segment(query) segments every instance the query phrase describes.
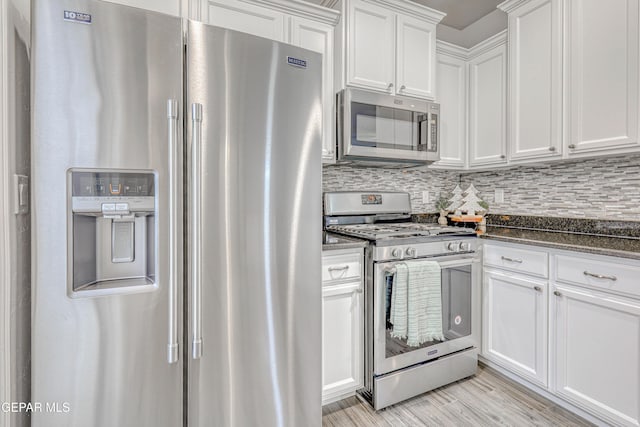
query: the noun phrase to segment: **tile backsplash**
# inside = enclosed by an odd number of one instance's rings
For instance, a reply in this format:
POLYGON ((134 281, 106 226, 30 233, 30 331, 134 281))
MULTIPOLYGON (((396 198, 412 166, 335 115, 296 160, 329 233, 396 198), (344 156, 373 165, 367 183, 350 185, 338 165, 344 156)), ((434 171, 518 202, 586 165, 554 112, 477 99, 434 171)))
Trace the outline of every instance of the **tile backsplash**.
POLYGON ((489 213, 580 218, 640 220, 640 155, 636 154, 623 157, 598 158, 532 166, 525 166, 482 172, 463 173, 460 178, 463 189, 471 183, 478 189, 481 197, 490 204, 489 213), (494 192, 496 188, 504 189, 504 202, 499 204, 494 202, 494 192))
POLYGON ((640 220, 640 154, 623 156, 559 162, 543 165, 521 166, 490 171, 462 173, 421 168, 409 169, 392 169, 356 167, 348 165, 326 166, 323 170, 323 191, 350 190, 371 190, 406 191, 411 194, 413 213, 435 212, 435 200, 437 195, 443 192, 447 194, 459 183, 464 190, 471 182, 479 191, 479 195, 490 204, 489 213, 502 214, 578 218, 640 220), (495 188, 504 189, 504 203, 495 203, 494 193, 495 188), (422 203, 422 191, 429 191, 429 203, 422 203))
POLYGON ((349 165, 333 165, 323 167, 323 191, 340 191, 344 190, 361 191, 405 191, 411 194, 412 213, 435 212, 435 202, 438 194, 452 190, 458 182, 459 172, 454 172, 435 170, 429 170, 423 167, 404 169, 390 169, 371 167, 356 167, 349 165), (423 203, 422 191, 429 191, 429 203, 423 203))

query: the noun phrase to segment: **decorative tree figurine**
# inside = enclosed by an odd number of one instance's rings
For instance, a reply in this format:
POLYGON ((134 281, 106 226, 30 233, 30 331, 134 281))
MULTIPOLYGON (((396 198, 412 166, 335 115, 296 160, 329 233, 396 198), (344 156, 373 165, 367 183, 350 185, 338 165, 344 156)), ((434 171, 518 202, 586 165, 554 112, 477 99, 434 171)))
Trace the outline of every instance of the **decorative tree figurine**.
POLYGON ((475 214, 487 210, 481 205, 485 203, 477 196, 477 189, 471 184, 464 193, 462 201, 462 205, 456 209, 468 215, 477 215, 475 214))
POLYGON ((452 194, 450 201, 449 199, 449 204, 446 208, 448 211, 453 212, 457 210, 462 204, 463 202, 463 197, 462 199, 463 192, 459 185, 457 185, 453 191, 452 194))

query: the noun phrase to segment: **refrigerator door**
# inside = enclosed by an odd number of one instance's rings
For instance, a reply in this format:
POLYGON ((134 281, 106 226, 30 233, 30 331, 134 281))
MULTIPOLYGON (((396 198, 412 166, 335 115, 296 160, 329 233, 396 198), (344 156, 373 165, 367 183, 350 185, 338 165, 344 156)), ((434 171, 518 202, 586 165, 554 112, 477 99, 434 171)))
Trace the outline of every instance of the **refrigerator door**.
POLYGON ((182 129, 177 115, 183 101, 183 50, 182 23, 180 19, 100 1, 80 0, 35 0, 33 7, 33 182, 34 213, 32 335, 32 401, 42 404, 32 415, 33 427, 180 426, 183 422, 183 357, 176 361, 182 328, 182 304, 178 291, 182 260, 176 257, 182 241, 181 195, 182 129), (120 208, 117 201, 133 193, 143 196, 120 208), (119 275, 135 274, 142 270, 148 273, 143 278, 110 280, 119 275), (141 212, 133 213, 136 201, 152 200, 141 212), (87 213, 89 207, 109 198, 95 214, 87 213), (85 194, 86 205, 76 206, 77 194, 85 194), (120 214, 105 214, 110 208, 121 209, 120 214), (75 186, 76 178, 85 180, 82 187, 75 186), (107 279, 91 280, 101 274, 107 279))
POLYGON ((225 29, 189 22, 187 50, 187 96, 189 112, 187 122, 189 198, 188 289, 189 310, 187 343, 189 347, 188 384, 188 425, 196 426, 321 426, 321 420, 321 133, 321 56, 299 48, 225 29))

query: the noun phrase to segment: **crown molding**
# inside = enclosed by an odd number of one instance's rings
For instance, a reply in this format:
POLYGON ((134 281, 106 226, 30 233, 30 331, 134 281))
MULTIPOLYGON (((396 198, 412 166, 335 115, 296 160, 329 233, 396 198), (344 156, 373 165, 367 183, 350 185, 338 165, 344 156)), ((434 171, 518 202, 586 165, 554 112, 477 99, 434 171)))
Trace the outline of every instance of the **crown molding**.
POLYGON ((494 48, 501 45, 505 45, 507 42, 507 29, 500 32, 477 44, 469 49, 469 59, 474 58, 494 48))
POLYGON ((436 54, 442 54, 457 58, 466 61, 469 59, 469 49, 462 47, 458 45, 440 40, 436 40, 436 54))
POLYGON ((334 26, 338 24, 340 17, 340 12, 326 7, 300 0, 240 0, 246 3, 277 10, 287 14, 301 17, 320 22, 323 22, 334 26))
POLYGON ((339 0, 321 0, 320 2, 320 6, 325 7, 331 9, 335 9, 339 2, 339 0))
POLYGON ((497 8, 505 12, 506 13, 510 13, 514 10, 531 1, 532 0, 507 0, 497 5, 497 8))
POLYGON ((407 12, 414 17, 428 22, 434 24, 438 24, 446 15, 446 13, 427 7, 411 1, 403 0, 367 0, 368 2, 377 4, 397 12, 407 14, 407 12))

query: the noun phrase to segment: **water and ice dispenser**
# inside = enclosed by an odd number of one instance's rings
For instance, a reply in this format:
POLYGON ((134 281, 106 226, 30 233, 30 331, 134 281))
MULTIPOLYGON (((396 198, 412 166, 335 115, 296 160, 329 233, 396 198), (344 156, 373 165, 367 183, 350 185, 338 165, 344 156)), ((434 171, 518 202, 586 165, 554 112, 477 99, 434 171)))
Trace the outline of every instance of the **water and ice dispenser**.
POLYGON ((155 174, 148 172, 102 171, 71 171, 71 213, 70 217, 72 237, 71 261, 72 291, 118 288, 153 284, 155 280, 155 256, 156 244, 155 227, 156 211, 155 174))

